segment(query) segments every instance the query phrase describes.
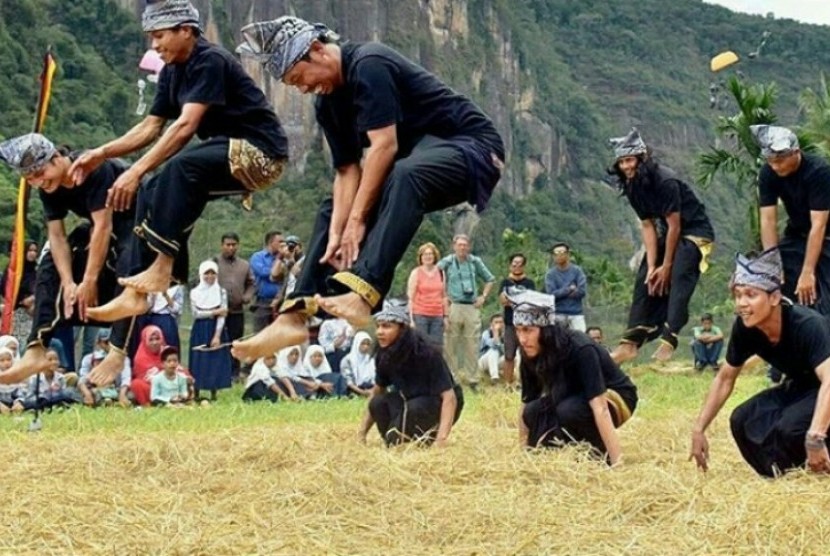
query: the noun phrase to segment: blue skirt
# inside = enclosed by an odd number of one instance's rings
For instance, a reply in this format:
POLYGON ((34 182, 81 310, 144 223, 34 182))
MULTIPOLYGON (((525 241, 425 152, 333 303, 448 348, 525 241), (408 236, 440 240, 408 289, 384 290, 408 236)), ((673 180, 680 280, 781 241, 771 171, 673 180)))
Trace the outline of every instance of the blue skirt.
MULTIPOLYGON (((190 338, 189 369, 195 380, 195 388, 201 390, 216 390, 230 388, 232 380, 232 370, 230 348, 226 347, 210 351, 194 351, 193 347, 209 345, 215 331, 216 318, 196 319, 193 324, 190 338)), ((221 342, 225 344, 228 340, 227 331, 223 329, 221 336, 221 342)))

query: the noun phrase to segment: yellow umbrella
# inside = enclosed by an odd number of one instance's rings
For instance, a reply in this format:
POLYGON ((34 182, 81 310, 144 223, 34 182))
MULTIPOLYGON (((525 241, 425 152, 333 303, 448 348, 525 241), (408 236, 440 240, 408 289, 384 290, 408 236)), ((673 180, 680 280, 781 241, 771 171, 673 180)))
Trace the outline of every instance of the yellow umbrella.
POLYGON ((733 51, 725 51, 715 56, 711 59, 710 66, 712 72, 718 72, 738 62, 740 58, 733 51))

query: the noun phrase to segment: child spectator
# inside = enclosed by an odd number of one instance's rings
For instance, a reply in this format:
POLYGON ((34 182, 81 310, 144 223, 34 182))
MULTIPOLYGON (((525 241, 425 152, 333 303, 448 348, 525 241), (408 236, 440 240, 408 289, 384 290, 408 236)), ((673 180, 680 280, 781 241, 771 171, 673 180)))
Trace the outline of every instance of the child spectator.
POLYGON ((161 358, 163 362, 163 371, 153 375, 151 379, 151 402, 153 406, 180 406, 189 401, 187 378, 180 370, 178 349, 169 345, 161 351, 161 358))
POLYGON ((480 344, 478 366, 479 372, 488 372, 492 385, 499 381, 500 370, 504 363, 504 318, 499 314, 491 315, 489 328, 483 332, 480 340, 480 344))
MULTIPOLYGON (((23 401, 27 394, 25 381, 24 383, 4 384, 0 384, 0 414, 7 414, 12 411, 19 412, 24 410, 23 401)), ((7 370, 14 364, 14 354, 8 347, 0 347, 0 372, 7 370)))
POLYGON ((245 384, 245 389, 242 399, 249 402, 267 400, 274 402, 290 397, 293 401, 299 399, 289 379, 284 381, 279 377, 279 371, 277 365, 277 356, 276 354, 258 359, 253 366, 245 384))
POLYGON ((305 386, 314 393, 317 399, 333 396, 342 397, 346 392, 345 381, 342 375, 333 372, 325 356, 325 353, 322 347, 318 345, 310 345, 303 360, 303 373, 301 377, 305 386))
POLYGON ((28 395, 23 404, 26 409, 58 407, 64 407, 77 401, 72 388, 67 387, 67 380, 60 366, 59 353, 51 348, 46 351, 46 359, 50 366, 45 372, 30 376, 28 384, 28 395))
POLYGON ((278 354, 277 361, 276 374, 280 381, 287 387, 286 383, 290 383, 291 387, 299 398, 309 399, 315 392, 307 386, 308 381, 302 378, 304 371, 302 360, 302 351, 300 346, 292 346, 282 349, 278 354))
MULTIPOLYGON (((132 378, 131 367, 127 358, 121 371, 112 384, 106 387, 99 387, 90 381, 90 372, 106 357, 107 351, 101 347, 97 349, 83 358, 79 372, 78 389, 83 403, 89 407, 95 407, 99 405, 110 405, 117 401, 122 407, 127 408, 131 407, 129 386, 132 378)), ((98 345, 102 344, 101 336, 109 330, 103 329, 98 332, 98 345)))
POLYGON ((350 352, 341 362, 341 374, 345 380, 349 393, 354 393, 368 398, 375 383, 375 361, 372 352, 372 340, 368 333, 361 331, 355 335, 350 352))
POLYGON ((160 355, 165 343, 165 338, 160 328, 154 325, 147 325, 141 332, 141 339, 134 358, 132 366, 133 370, 130 388, 138 405, 150 405, 151 384, 150 380, 154 371, 163 367, 160 355))

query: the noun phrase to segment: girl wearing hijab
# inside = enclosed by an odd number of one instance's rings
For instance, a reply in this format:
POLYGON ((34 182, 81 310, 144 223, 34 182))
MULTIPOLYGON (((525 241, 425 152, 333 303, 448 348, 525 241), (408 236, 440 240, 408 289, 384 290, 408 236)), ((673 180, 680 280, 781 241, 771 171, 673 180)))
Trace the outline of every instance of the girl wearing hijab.
POLYGON ((371 353, 372 341, 368 333, 361 331, 355 335, 350 352, 341 362, 341 374, 344 378, 349 391, 364 397, 369 397, 375 384, 375 362, 373 354, 371 353))
POLYGON ((276 375, 280 380, 287 390, 290 386, 299 398, 309 399, 314 393, 314 390, 309 387, 314 382, 303 379, 304 369, 302 361, 302 351, 301 346, 290 346, 279 351, 277 358, 276 375))
MULTIPOLYGON (((27 384, 24 382, 13 384, 0 384, 0 413, 6 414, 13 410, 17 412, 24 410, 22 403, 27 394, 26 388, 27 384)), ((0 372, 11 368, 15 359, 15 354, 7 347, 0 347, 0 372)), ((11 336, 6 337, 14 339, 11 336)))
POLYGON ((306 352, 303 362, 303 375, 304 383, 311 390, 315 392, 318 399, 323 397, 334 396, 340 397, 346 394, 346 390, 345 381, 342 375, 333 372, 325 356, 324 349, 318 345, 311 345, 306 352))
POLYGON ((245 390, 242 397, 243 401, 257 401, 268 400, 275 403, 281 399, 290 399, 296 402, 300 400, 289 377, 281 375, 279 367, 277 353, 270 356, 258 359, 253 366, 245 385, 245 390))
POLYGON ((157 369, 161 369, 163 365, 160 354, 165 344, 165 338, 161 329, 154 325, 147 325, 142 331, 140 340, 133 363, 133 373, 130 387, 134 395, 136 403, 140 405, 148 405, 150 401, 152 375, 157 369))
POLYGON ((198 399, 200 390, 210 390, 211 401, 217 400, 217 390, 231 388, 232 374, 232 364, 229 346, 221 346, 229 341, 224 326, 228 311, 228 303, 226 290, 220 286, 217 279, 218 267, 214 261, 208 260, 201 263, 199 267, 199 284, 190 291, 191 307, 194 319, 190 340, 189 368, 195 380, 195 393, 198 399))

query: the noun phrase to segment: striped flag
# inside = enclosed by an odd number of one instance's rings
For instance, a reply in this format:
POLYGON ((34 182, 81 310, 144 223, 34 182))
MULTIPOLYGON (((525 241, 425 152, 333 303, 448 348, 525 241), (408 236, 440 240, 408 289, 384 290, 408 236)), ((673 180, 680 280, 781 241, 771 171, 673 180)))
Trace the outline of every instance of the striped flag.
MULTIPOLYGON (((29 196, 29 188, 22 177, 19 182, 16 212, 10 258, 5 287, 3 294, 6 301, 3 308, 0 330, 3 334, 9 334, 12 330, 14 306, 20 287, 25 254, 26 220, 29 196)), ((33 132, 41 133, 46 119, 52 88, 52 83, 57 67, 56 63, 51 53, 51 46, 45 54, 43 62, 43 70, 40 77, 40 93, 33 126, 33 132)))

